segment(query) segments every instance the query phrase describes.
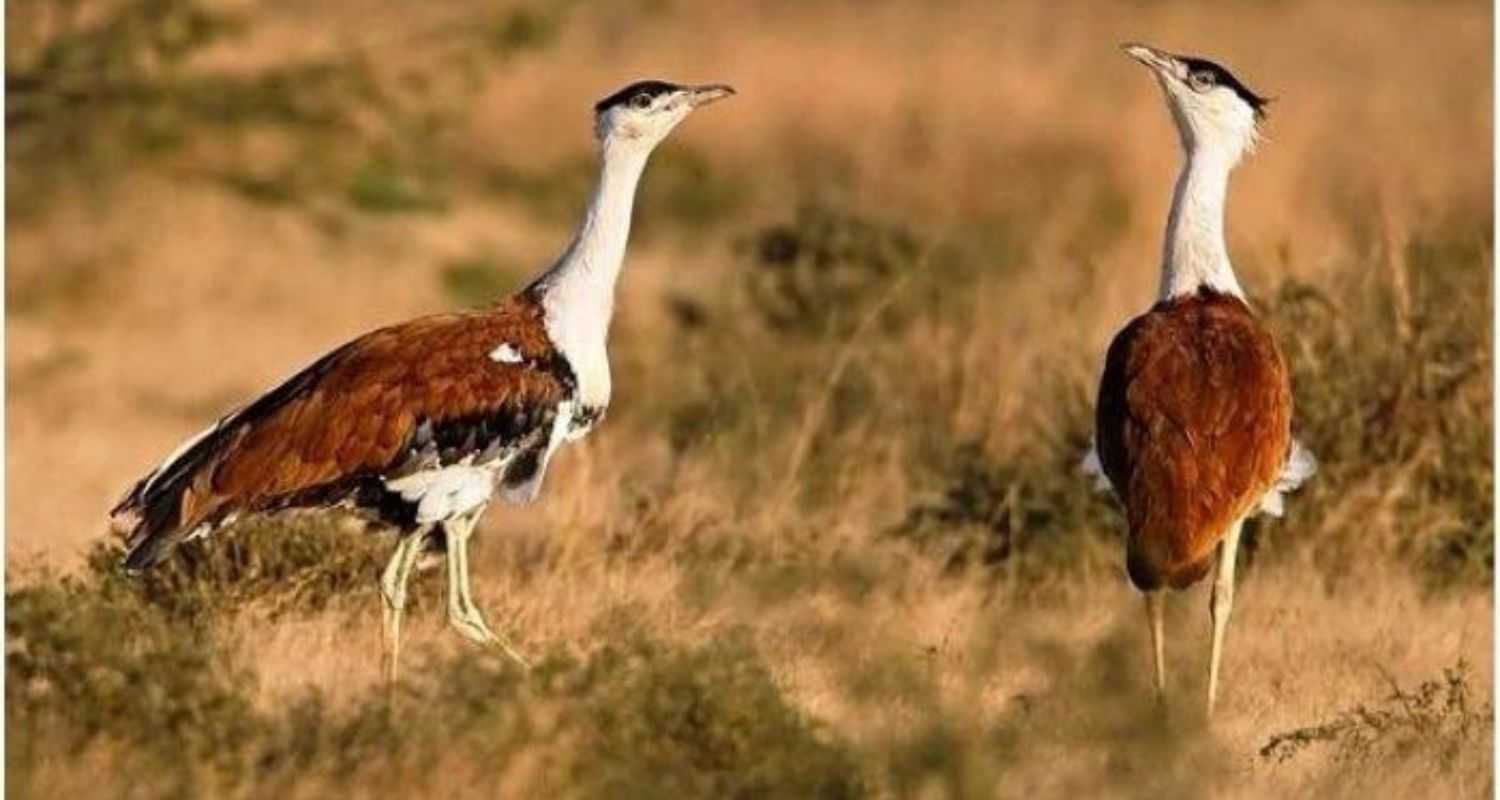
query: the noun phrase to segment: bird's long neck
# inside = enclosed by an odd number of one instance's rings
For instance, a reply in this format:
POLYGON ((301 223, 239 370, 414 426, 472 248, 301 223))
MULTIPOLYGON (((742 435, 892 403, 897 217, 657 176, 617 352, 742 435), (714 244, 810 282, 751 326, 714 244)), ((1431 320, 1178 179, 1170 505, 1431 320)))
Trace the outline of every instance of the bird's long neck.
POLYGON ((1234 165, 1234 158, 1211 148, 1191 147, 1176 185, 1165 238, 1159 299, 1163 301, 1195 293, 1205 287, 1223 293, 1243 298, 1243 293, 1234 274, 1228 255, 1224 231, 1224 217, 1229 175, 1234 165))
POLYGON ((628 238, 635 194, 649 151, 638 147, 606 145, 602 149, 602 165, 599 180, 582 222, 574 238, 555 265, 537 279, 534 287, 540 290, 546 311, 549 330, 555 342, 569 357, 580 357, 585 350, 602 349, 612 316, 615 288, 623 262, 628 238))

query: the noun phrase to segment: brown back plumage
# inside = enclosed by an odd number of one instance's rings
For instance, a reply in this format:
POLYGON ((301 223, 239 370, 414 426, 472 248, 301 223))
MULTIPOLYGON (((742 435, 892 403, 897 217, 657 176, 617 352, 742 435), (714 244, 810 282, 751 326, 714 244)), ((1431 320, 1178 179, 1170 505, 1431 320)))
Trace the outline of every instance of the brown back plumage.
POLYGON ((1133 584, 1146 591, 1166 584, 1181 589, 1204 577, 1211 564, 1214 547, 1233 522, 1245 515, 1276 481, 1290 450, 1291 389, 1287 369, 1275 340, 1240 299, 1203 290, 1196 295, 1162 302, 1124 328, 1110 345, 1096 409, 1097 445, 1101 465, 1125 507, 1128 522, 1127 565, 1133 584))
POLYGON ((373 331, 336 349, 246 407, 225 417, 212 431, 178 457, 138 482, 112 513, 129 529, 127 567, 140 568, 156 562, 188 532, 236 513, 331 503, 368 488, 386 472, 403 466, 418 445, 435 454, 477 452, 488 444, 532 437, 549 424, 556 405, 572 393, 573 374, 547 337, 539 304, 526 293, 482 311, 430 316, 373 331), (506 342, 521 356, 517 361, 496 361, 489 353, 506 342))

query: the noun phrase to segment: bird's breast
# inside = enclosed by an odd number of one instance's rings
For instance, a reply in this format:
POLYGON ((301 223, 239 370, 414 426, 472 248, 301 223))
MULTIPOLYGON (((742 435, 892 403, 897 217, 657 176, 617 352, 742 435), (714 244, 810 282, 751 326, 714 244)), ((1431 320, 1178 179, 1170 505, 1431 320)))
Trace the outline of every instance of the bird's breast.
POLYGON ((563 351, 576 382, 576 401, 580 409, 602 409, 607 407, 610 401, 612 387, 610 370, 606 352, 602 347, 578 348, 571 352, 563 351))

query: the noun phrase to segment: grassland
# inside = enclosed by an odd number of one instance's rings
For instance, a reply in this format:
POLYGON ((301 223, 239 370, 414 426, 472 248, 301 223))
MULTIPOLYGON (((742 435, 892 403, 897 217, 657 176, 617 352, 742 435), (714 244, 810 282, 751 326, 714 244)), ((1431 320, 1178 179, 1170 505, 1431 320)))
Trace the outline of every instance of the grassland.
POLYGON ((1483 3, 1372 2, 1354 17, 1339 3, 1118 4, 672 3, 402 6, 366 0, 301 5, 136 1, 8 4, 6 782, 13 796, 789 796, 1488 796, 1492 790, 1492 108, 1490 9, 1483 3), (481 301, 516 286, 564 241, 589 185, 588 104, 623 81, 646 75, 733 82, 742 94, 686 122, 648 169, 614 332, 616 402, 599 432, 560 457, 536 507, 491 511, 473 554, 478 599, 541 665, 525 677, 444 629, 439 568, 418 576, 405 684, 393 704, 381 689, 375 575, 391 543, 350 521, 300 515, 245 523, 141 582, 118 576, 103 514, 118 492, 179 440, 320 351, 386 321, 481 301), (1112 331, 1149 302, 1177 146, 1154 85, 1114 47, 1134 38, 1216 57, 1275 100, 1264 146, 1236 175, 1230 206, 1231 253, 1294 366, 1299 430, 1323 466, 1281 519, 1249 531, 1220 711, 1210 726, 1200 712, 1208 629, 1205 590, 1174 596, 1168 613, 1170 709, 1150 703, 1143 613, 1122 572, 1118 512, 1077 474, 1098 366, 1112 331))

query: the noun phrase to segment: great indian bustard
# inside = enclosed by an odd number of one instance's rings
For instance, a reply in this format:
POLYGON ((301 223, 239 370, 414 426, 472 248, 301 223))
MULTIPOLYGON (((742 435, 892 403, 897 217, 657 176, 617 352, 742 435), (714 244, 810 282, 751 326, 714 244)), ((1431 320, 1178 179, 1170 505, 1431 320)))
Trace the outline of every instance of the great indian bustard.
POLYGON ((559 259, 525 289, 482 310, 429 316, 373 331, 334 350, 183 445, 133 487, 111 513, 116 526, 128 535, 125 568, 138 571, 159 563, 181 541, 206 535, 242 514, 293 508, 340 506, 372 515, 400 531, 396 551, 381 576, 387 678, 394 684, 398 674, 400 631, 410 575, 428 537, 445 536, 448 567, 447 613, 451 625, 469 640, 500 648, 524 666, 525 661, 506 638, 489 627, 471 598, 466 544, 493 495, 522 504, 537 497, 550 457, 561 444, 578 440, 600 421, 611 399, 611 382, 606 347, 617 279, 623 262, 637 185, 652 150, 693 110, 734 93, 728 85, 682 86, 659 81, 633 83, 596 104, 594 129, 602 164, 597 188, 575 237, 559 259))
POLYGON ((1167 226, 1157 303, 1118 332, 1109 348, 1097 399, 1095 448, 1088 465, 1105 478, 1123 504, 1127 520, 1126 565, 1130 580, 1145 596, 1154 660, 1154 683, 1159 697, 1165 697, 1163 588, 1184 589, 1203 578, 1218 560, 1210 604, 1212 631, 1207 704, 1211 714, 1216 700, 1224 638, 1233 600, 1235 560, 1244 519, 1255 513, 1282 514, 1282 494, 1296 488, 1316 470, 1314 458, 1291 436, 1292 396, 1288 370, 1276 342, 1247 304, 1228 257, 1224 233, 1224 212, 1229 173, 1256 142, 1266 102, 1218 64, 1132 43, 1123 49, 1151 70, 1163 90, 1185 152, 1167 226))

